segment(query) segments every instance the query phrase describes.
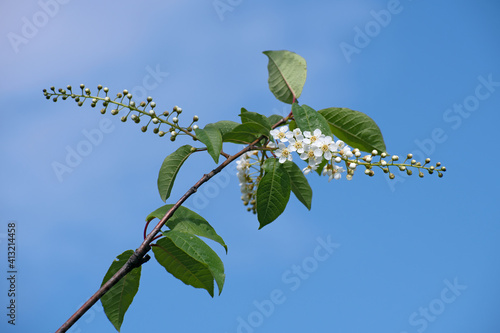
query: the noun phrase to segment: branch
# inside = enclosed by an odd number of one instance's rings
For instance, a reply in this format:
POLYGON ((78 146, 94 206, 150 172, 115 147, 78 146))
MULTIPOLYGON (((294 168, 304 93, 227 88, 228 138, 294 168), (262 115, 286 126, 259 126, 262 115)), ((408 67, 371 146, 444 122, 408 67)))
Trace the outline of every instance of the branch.
MULTIPOLYGON (((245 153, 254 149, 256 144, 266 137, 262 136, 253 142, 234 155, 228 157, 224 162, 207 174, 204 174, 202 178, 185 193, 164 216, 147 236, 139 247, 123 266, 82 305, 55 333, 65 332, 77 321, 108 291, 120 280, 135 268, 148 261, 150 257, 147 254, 151 248, 151 243, 167 221, 184 202, 193 194, 197 191, 200 186, 209 180, 233 161, 245 153)), ((286 122, 292 115, 291 112, 287 117, 283 118, 278 122, 272 126, 273 129, 286 122)))

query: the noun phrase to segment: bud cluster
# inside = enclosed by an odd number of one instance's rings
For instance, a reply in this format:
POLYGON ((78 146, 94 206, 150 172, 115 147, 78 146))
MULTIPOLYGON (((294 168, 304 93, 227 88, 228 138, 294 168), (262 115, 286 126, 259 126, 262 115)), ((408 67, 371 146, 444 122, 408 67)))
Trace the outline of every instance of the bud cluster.
POLYGON ((133 95, 126 89, 121 92, 117 93, 115 98, 111 99, 108 95, 109 89, 100 85, 97 86, 97 94, 93 96, 90 89, 81 84, 80 87, 81 93, 75 93, 69 84, 66 89, 60 88, 56 91, 54 87, 50 87, 50 91, 46 89, 42 90, 47 99, 51 99, 55 102, 60 98, 65 100, 69 97, 73 99, 79 106, 83 105, 85 101, 90 100, 91 107, 96 107, 98 103, 102 102, 101 114, 105 114, 110 107, 112 116, 122 114, 121 121, 125 122, 129 119, 136 123, 140 123, 141 119, 146 119, 147 123, 141 127, 141 132, 146 132, 149 126, 153 127, 153 133, 157 134, 162 138, 166 133, 170 134, 170 140, 174 142, 178 135, 188 135, 197 141, 197 137, 192 133, 198 126, 193 124, 199 120, 198 116, 194 116, 190 124, 184 127, 179 125, 179 116, 182 112, 182 107, 174 106, 172 111, 158 112, 152 97, 147 97, 146 101, 142 101, 138 104, 132 100, 133 95), (168 126, 164 130, 160 130, 161 125, 168 126), (102 96, 98 95, 103 92, 102 96))

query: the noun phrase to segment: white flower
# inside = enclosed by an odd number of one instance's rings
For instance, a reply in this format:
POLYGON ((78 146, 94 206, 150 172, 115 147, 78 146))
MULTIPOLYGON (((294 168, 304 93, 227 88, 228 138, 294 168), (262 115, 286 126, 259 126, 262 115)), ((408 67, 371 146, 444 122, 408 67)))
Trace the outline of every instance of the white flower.
POLYGON ((319 148, 322 152, 324 154, 324 158, 328 160, 332 160, 332 152, 336 152, 338 148, 338 147, 331 136, 327 136, 323 138, 316 141, 319 148))
POLYGON ((293 131, 293 134, 297 140, 299 140, 299 136, 301 137, 300 141, 304 140, 303 139, 302 133, 300 129, 299 128, 295 128, 293 131))
POLYGON ((330 182, 333 179, 337 180, 341 178, 341 173, 345 171, 343 168, 338 166, 334 164, 326 164, 324 168, 322 174, 323 176, 328 175, 329 177, 328 181, 330 182))
POLYGON ((277 148, 277 145, 273 142, 269 142, 267 145, 268 148, 273 148, 271 149, 277 148))
POLYGON ((332 178, 333 179, 337 180, 341 178, 341 173, 346 171, 343 168, 336 165, 333 165, 333 168, 332 175, 330 175, 329 180, 330 182, 332 178))
POLYGON ((302 170, 304 174, 305 175, 309 174, 312 171, 316 170, 318 166, 319 165, 309 165, 302 169, 302 170))
POLYGON ((301 154, 300 157, 303 160, 308 160, 310 166, 311 165, 320 164, 322 160, 322 152, 320 148, 318 147, 310 145, 306 145, 304 149, 304 153, 301 154))
POLYGON ((289 141, 289 147, 288 147, 290 151, 295 151, 300 154, 304 153, 304 149, 305 147, 302 141, 303 140, 303 138, 301 134, 297 139, 290 138, 289 141), (299 138, 302 139, 302 140, 299 140, 299 138))
POLYGON ((322 134, 320 129, 315 129, 312 135, 310 131, 306 131, 303 133, 305 138, 303 141, 307 144, 310 145, 316 144, 316 141, 321 138, 324 138, 324 135, 322 134))
POLYGON ((291 138, 293 137, 293 133, 289 131, 288 130, 288 125, 287 125, 280 127, 278 131, 278 129, 271 130, 270 133, 273 136, 274 140, 279 140, 282 142, 287 142, 289 138, 291 138))
POLYGON ((292 157, 291 152, 283 143, 279 143, 278 145, 278 149, 275 153, 278 158, 280 163, 284 163, 287 160, 292 161, 292 157))
POLYGON ((338 140, 336 143, 336 144, 338 147, 339 151, 343 156, 345 158, 349 158, 353 156, 353 154, 350 147, 345 144, 342 140, 338 140))

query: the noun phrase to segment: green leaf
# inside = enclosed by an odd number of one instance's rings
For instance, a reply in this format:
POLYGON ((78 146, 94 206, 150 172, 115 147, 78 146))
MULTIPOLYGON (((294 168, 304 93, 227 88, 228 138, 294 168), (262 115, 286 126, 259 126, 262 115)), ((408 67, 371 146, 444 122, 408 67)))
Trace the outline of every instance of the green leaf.
POLYGON ((259 229, 275 220, 284 210, 289 200, 291 188, 290 179, 287 172, 281 164, 275 158, 265 160, 263 167, 265 173, 259 183, 257 190, 257 211, 258 219, 260 224, 259 229))
POLYGON ((171 230, 163 233, 165 237, 158 240, 157 244, 161 247, 160 251, 156 251, 156 246, 153 247, 155 257, 169 272, 182 281, 197 288, 202 288, 207 290, 213 298, 213 280, 215 279, 219 289, 219 295, 222 291, 225 279, 224 268, 222 261, 218 256, 207 244, 197 237, 191 234, 184 232, 175 230, 171 230))
POLYGON ((299 106, 296 102, 292 106, 292 110, 296 124, 300 128, 302 132, 309 131, 313 133, 315 129, 320 129, 322 133, 327 136, 331 136, 332 132, 331 131, 328 123, 324 117, 319 113, 310 107, 306 105, 299 106))
POLYGON ((280 51, 268 51, 262 52, 269 58, 268 67, 269 76, 268 81, 270 90, 278 100, 288 104, 292 104, 295 97, 295 101, 300 97, 307 75, 307 68, 305 59, 293 52, 284 50, 280 51))
POLYGON ((311 208, 312 194, 312 190, 306 178, 301 170, 294 162, 290 161, 286 161, 283 164, 284 169, 286 170, 290 179, 291 185, 291 189, 299 201, 303 203, 309 211, 311 208))
MULTIPOLYGON (((119 332, 126 312, 138 290, 140 281, 141 271, 141 265, 131 271, 120 280, 105 294, 101 297, 101 301, 105 314, 114 327, 119 332)), ((111 278, 128 260, 134 252, 133 250, 128 250, 117 256, 117 260, 113 261, 104 278, 101 286, 111 278)))
POLYGON ((197 128, 195 131, 196 135, 200 141, 206 145, 208 153, 211 155, 215 162, 218 163, 220 154, 222 149, 222 136, 221 132, 219 128, 213 124, 207 124, 204 129, 197 128))
POLYGON ((223 142, 230 142, 240 144, 246 144, 250 143, 254 141, 262 135, 269 136, 269 133, 261 133, 262 128, 260 125, 253 123, 244 123, 246 124, 241 124, 237 126, 230 132, 226 133, 223 137, 223 142))
POLYGON ((180 147, 176 151, 165 158, 160 169, 157 184, 158 182, 158 187, 161 198, 164 202, 169 197, 176 177, 180 168, 188 157, 192 154, 190 145, 185 145, 180 147))
POLYGON ((155 258, 159 264, 163 266, 169 273, 186 284, 198 288, 206 289, 213 298, 214 280, 212 274, 207 265, 193 258, 175 244, 171 238, 163 237, 158 240, 152 248, 155 258))
POLYGON ((280 120, 284 118, 283 116, 275 114, 272 115, 267 118, 272 126, 279 122, 280 120))
POLYGON ((242 107, 240 116, 242 120, 242 124, 257 124, 260 128, 259 132, 267 137, 271 136, 270 135, 269 132, 271 129, 271 124, 268 119, 264 116, 258 113, 248 111, 242 107))
POLYGON ((232 121, 222 120, 212 124, 215 126, 220 130, 222 136, 223 136, 227 133, 232 131, 235 127, 239 125, 239 123, 232 121))
MULTIPOLYGON (((189 233, 210 239, 218 243, 224 247, 227 254, 227 246, 222 238, 218 235, 213 227, 202 217, 196 213, 185 207, 181 206, 174 212, 172 217, 167 221, 166 226, 170 229, 189 233)), ((171 204, 167 204, 155 210, 146 217, 146 221, 148 222, 155 218, 162 219, 167 212, 175 205, 171 204)))
POLYGON ((386 152, 386 148, 383 137, 379 128, 375 122, 368 116, 364 113, 346 108, 340 108, 332 107, 317 111, 326 118, 333 134, 350 146, 366 152, 371 152, 374 148, 380 152, 386 152))

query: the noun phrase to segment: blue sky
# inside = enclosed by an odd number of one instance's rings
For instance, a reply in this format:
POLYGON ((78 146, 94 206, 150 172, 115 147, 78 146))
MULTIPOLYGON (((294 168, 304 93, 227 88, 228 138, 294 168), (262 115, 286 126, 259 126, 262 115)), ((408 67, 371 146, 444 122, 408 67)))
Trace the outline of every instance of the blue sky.
MULTIPOLYGON (((162 159, 186 141, 175 142, 139 130, 137 125, 87 107, 79 108, 71 101, 53 103, 43 98, 42 88, 102 84, 114 93, 125 89, 153 96, 159 108, 167 110, 179 104, 186 122, 194 113, 200 117, 200 125, 224 119, 237 121, 240 107, 268 115, 288 113, 290 107, 277 101, 267 87, 267 59, 261 51, 287 49, 306 58, 309 72, 300 101, 317 109, 335 106, 360 110, 374 119, 382 130, 389 153, 403 156, 410 152, 442 162, 448 170, 444 177, 398 177, 391 182, 381 172, 371 179, 361 174, 350 180, 331 181, 311 174, 309 179, 314 191, 311 211, 307 211, 294 197, 280 219, 259 231, 256 217, 244 211, 233 165, 186 203, 210 222, 229 245, 228 256, 213 243, 224 262, 227 276, 223 294, 212 299, 205 291, 186 286, 152 261, 143 267, 141 287, 127 314, 121 331, 157 330, 177 332, 407 332, 499 332, 500 224, 497 166, 500 160, 494 148, 500 119, 499 4, 495 1, 314 1, 209 1, 87 2, 44 0, 0 4, 1 138, 0 236, 2 332, 54 332, 97 288, 115 256, 140 244, 145 215, 162 205, 155 183, 162 159), (9 221, 17 223, 17 326, 7 325, 6 232, 9 221), (85 132, 101 130, 102 140, 67 173, 58 178, 51 165, 64 162, 70 150, 85 144, 85 132)), ((209 156, 200 155, 187 162, 174 187, 171 198, 176 199, 215 165, 209 156)), ((113 332, 99 303, 79 321, 71 332, 113 332)))

